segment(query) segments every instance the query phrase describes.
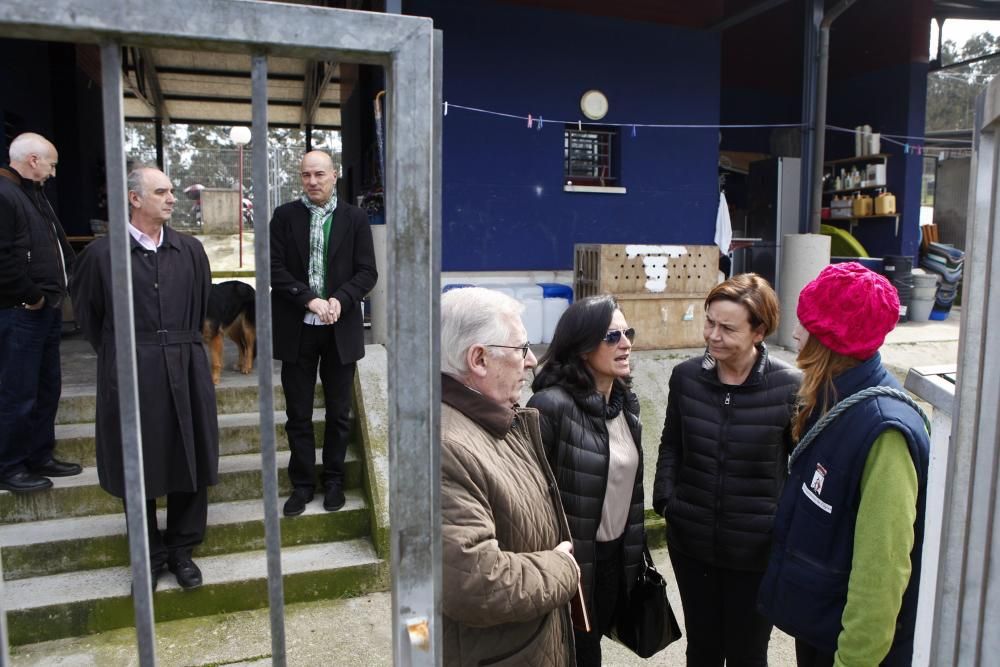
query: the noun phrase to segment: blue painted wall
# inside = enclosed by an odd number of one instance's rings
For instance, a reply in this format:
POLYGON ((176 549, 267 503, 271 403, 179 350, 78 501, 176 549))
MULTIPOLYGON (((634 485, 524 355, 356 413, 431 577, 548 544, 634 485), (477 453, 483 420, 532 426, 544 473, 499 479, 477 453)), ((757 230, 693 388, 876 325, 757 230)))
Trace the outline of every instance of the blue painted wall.
MULTIPOLYGON (((712 243, 718 200, 717 178, 718 132, 714 129, 638 129, 635 138, 627 128, 621 136, 620 183, 629 191, 624 195, 571 193, 563 192, 563 127, 549 119, 541 130, 528 130, 524 121, 452 109, 444 119, 443 170, 443 271, 571 269, 574 243, 712 243)), ((405 13, 432 17, 444 34, 444 99, 455 104, 514 114, 574 121, 582 118, 578 104, 583 91, 600 88, 610 100, 606 123, 719 123, 719 35, 685 28, 478 2, 420 0, 404 3, 405 13)))
MULTIPOLYGON (((922 137, 924 133, 926 102, 927 63, 908 63, 831 82, 828 124, 849 128, 866 123, 882 133, 906 136, 922 137)), ((881 152, 890 154, 887 164, 887 182, 889 191, 896 196, 897 208, 902 213, 899 235, 894 235, 892 219, 875 219, 860 222, 853 232, 871 256, 881 256, 898 254, 916 256, 919 248, 919 218, 922 157, 912 153, 906 154, 903 147, 883 140, 881 152)), ((827 159, 852 156, 854 152, 854 135, 830 131, 827 135, 827 159)))

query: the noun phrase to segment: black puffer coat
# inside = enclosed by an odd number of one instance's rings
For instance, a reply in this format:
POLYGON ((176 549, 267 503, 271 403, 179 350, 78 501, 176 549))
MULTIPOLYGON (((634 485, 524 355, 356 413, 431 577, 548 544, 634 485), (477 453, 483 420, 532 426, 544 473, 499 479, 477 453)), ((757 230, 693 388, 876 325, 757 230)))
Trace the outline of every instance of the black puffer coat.
MULTIPOLYGON (((557 482, 574 544, 574 554, 581 569, 581 578, 587 601, 588 611, 592 611, 596 533, 600 524, 607 482, 610 456, 604 397, 595 392, 577 400, 561 386, 552 386, 533 394, 527 405, 539 410, 541 434, 547 457, 557 482)), ((639 461, 624 536, 625 577, 630 591, 637 577, 644 543, 644 514, 643 473, 639 403, 634 394, 618 382, 615 391, 624 392, 623 412, 639 454, 639 461)))
POLYGON ((787 472, 787 459, 792 447, 790 428, 801 373, 783 361, 769 357, 766 346, 760 344, 758 362, 742 386, 725 385, 720 382, 711 356, 691 358, 675 367, 669 383, 668 405, 659 451, 653 497, 653 508, 667 519, 667 544, 673 549, 714 566, 747 571, 763 571, 767 566, 774 515, 787 472))

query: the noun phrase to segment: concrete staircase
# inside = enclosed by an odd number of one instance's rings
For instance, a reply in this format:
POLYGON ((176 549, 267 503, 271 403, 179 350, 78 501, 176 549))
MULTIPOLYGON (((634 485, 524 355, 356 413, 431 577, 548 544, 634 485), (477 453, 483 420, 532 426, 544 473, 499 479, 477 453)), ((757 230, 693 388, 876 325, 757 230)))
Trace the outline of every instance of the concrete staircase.
MULTIPOLYGON (((55 480, 53 489, 31 494, 0 493, 0 545, 10 640, 15 645, 93 633, 134 624, 126 526, 121 502, 99 488, 95 463, 94 420, 95 392, 93 386, 65 388, 57 421, 57 457, 84 464, 83 475, 55 480)), ((207 539, 194 555, 204 574, 205 585, 193 591, 182 591, 169 573, 161 579, 154 600, 157 621, 202 616, 263 607, 268 605, 256 383, 256 377, 225 377, 218 391, 220 446, 219 485, 210 488, 207 539)), ((344 509, 331 513, 322 510, 322 490, 301 516, 281 519, 282 561, 286 603, 357 595, 388 588, 388 512, 386 502, 384 424, 368 425, 366 415, 385 415, 382 406, 365 405, 363 380, 356 381, 355 416, 352 441, 347 457, 344 509)), ((290 489, 285 471, 288 457, 280 383, 275 379, 279 478, 283 502, 290 489)), ((374 366, 370 361, 359 375, 375 382, 384 374, 384 350, 376 348, 374 366)), ((322 442, 323 431, 321 393, 317 388, 317 442, 322 442)), ((384 399, 384 388, 376 387, 369 392, 384 399)), ((160 509, 161 526, 165 525, 165 510, 160 509)))

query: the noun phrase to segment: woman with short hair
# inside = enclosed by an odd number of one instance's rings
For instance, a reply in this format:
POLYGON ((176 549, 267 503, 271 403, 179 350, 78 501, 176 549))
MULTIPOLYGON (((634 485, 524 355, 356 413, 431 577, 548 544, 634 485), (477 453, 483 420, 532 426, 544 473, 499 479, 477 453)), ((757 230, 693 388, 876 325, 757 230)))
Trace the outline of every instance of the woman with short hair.
POLYGON ((641 429, 638 400, 630 387, 630 353, 635 331, 631 329, 613 297, 607 295, 585 298, 572 304, 560 317, 550 346, 542 358, 532 386, 534 393, 527 406, 539 409, 542 440, 557 483, 568 520, 592 631, 575 631, 577 666, 601 665, 601 637, 611 629, 638 576, 645 542, 642 473, 641 429))
POLYGON ((653 508, 667 520, 667 544, 683 607, 687 640, 688 666, 766 665, 771 624, 755 610, 758 586, 768 561, 773 518, 786 473, 787 456, 791 450, 790 422, 801 374, 788 364, 770 356, 763 340, 777 329, 779 314, 778 300, 768 282, 756 274, 740 274, 714 287, 705 299, 704 354, 678 364, 670 377, 666 416, 660 444, 653 496, 653 508))

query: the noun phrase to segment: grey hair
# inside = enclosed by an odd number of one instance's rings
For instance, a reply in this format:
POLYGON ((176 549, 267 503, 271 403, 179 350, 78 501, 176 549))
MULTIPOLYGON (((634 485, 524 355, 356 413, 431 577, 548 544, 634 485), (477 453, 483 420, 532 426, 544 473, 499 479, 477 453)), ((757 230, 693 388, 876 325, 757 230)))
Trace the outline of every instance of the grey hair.
POLYGON ((523 306, 515 299, 501 292, 477 287, 450 290, 441 297, 441 371, 460 378, 466 376, 469 371, 466 356, 468 349, 475 344, 510 344, 513 322, 519 319, 523 306))
POLYGON ((11 163, 26 161, 32 154, 42 154, 47 152, 50 148, 54 149, 54 147, 44 136, 31 132, 27 132, 19 135, 13 139, 9 147, 8 156, 11 163))
POLYGON ((128 173, 127 180, 127 192, 134 192, 141 196, 144 194, 143 185, 143 172, 150 168, 144 165, 137 165, 128 173))

